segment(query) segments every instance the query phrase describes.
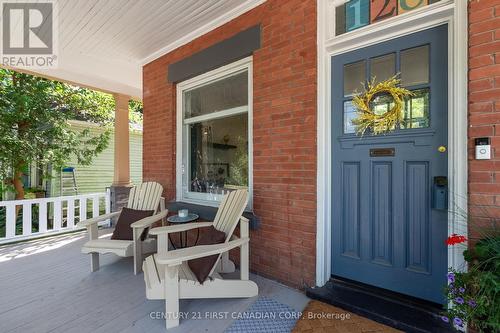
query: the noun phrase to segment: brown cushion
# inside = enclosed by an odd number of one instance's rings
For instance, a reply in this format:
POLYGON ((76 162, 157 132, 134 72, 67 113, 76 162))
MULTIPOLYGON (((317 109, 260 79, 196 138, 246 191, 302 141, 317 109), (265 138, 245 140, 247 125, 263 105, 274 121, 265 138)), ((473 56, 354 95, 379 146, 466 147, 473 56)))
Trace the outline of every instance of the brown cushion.
MULTIPOLYGON (((152 216, 155 210, 137 210, 124 207, 121 212, 117 221, 116 227, 110 239, 123 240, 133 240, 133 230, 130 225, 135 222, 140 220, 146 217, 152 216)), ((141 240, 144 240, 147 234, 147 229, 145 229, 141 235, 141 240)))
MULTIPOLYGON (((219 255, 212 255, 206 257, 190 260, 188 261, 188 265, 191 270, 194 274, 199 282, 202 283, 205 281, 217 260, 219 255)), ((225 242, 226 237, 225 233, 217 230, 212 226, 205 228, 200 228, 200 234, 198 242, 196 245, 207 245, 220 244, 225 242)))

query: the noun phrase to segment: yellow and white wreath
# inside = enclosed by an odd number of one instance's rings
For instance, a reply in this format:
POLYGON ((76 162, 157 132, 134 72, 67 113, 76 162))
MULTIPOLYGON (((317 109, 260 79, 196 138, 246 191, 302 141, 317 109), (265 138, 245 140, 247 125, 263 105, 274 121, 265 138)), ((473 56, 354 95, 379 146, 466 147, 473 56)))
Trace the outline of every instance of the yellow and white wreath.
POLYGON ((369 129, 375 135, 389 132, 397 128, 397 125, 402 122, 405 99, 414 94, 408 90, 399 86, 400 80, 397 75, 380 83, 375 83, 375 79, 368 83, 364 92, 353 97, 353 104, 357 111, 357 117, 352 122, 356 127, 356 133, 362 136, 369 129), (382 114, 376 114, 372 108, 372 105, 375 98, 383 95, 387 95, 392 97, 392 107, 386 112, 382 114))

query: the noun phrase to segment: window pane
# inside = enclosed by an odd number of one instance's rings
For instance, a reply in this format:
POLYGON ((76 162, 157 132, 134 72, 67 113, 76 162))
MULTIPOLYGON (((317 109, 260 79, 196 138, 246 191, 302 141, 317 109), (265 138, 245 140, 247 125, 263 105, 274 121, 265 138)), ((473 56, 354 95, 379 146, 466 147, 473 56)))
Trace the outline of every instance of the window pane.
POLYGON ((365 60, 358 62, 346 65, 344 65, 344 96, 352 96, 356 92, 362 91, 365 80, 365 60))
POLYGON ((390 54, 370 59, 371 65, 371 79, 375 78, 376 82, 380 82, 390 78, 395 75, 395 54, 390 54))
POLYGON ((356 126, 351 121, 355 119, 357 114, 356 110, 353 105, 352 101, 345 101, 344 104, 344 133, 346 134, 350 134, 355 133, 356 126))
POLYGON ((401 52, 401 80, 403 86, 410 86, 429 83, 429 45, 418 47, 406 50, 401 52))
POLYGON ((405 128, 424 128, 429 127, 430 123, 429 110, 429 88, 413 91, 414 96, 406 100, 405 105, 405 111, 404 120, 400 127, 405 128))
MULTIPOLYGON (((386 113, 391 110, 394 106, 394 102, 393 97, 387 94, 381 94, 379 95, 374 97, 371 103, 371 108, 376 115, 382 115, 386 113)), ((389 130, 393 130, 396 128, 394 127, 393 127, 389 130)))
POLYGON ((184 92, 184 106, 185 118, 193 117, 210 114, 211 113, 248 105, 248 73, 246 71, 202 86, 188 91, 184 92))
POLYGON ((240 188, 248 188, 248 114, 240 114, 234 116, 201 122, 189 125, 189 170, 188 190, 194 192, 221 194, 228 190, 240 188))
POLYGON ((346 32, 345 19, 345 5, 343 4, 337 7, 336 6, 335 19, 335 33, 337 36, 342 34, 346 32))
POLYGON ((374 97, 371 103, 371 108, 376 115, 382 115, 389 111, 394 106, 394 102, 393 97, 387 94, 381 94, 379 95, 374 97))
POLYGON ((345 19, 346 31, 350 31, 355 30, 364 26, 368 25, 370 19, 369 14, 370 0, 351 0, 345 4, 345 19))

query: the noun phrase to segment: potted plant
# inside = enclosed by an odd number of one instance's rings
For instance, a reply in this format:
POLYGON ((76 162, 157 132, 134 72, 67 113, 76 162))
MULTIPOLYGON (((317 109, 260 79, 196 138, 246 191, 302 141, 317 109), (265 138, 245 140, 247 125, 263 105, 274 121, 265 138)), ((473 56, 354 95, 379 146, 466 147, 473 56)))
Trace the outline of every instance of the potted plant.
POLYGON ((29 194, 33 194, 31 196, 33 196, 36 198, 45 198, 46 194, 45 190, 41 187, 29 187, 31 188, 27 188, 25 191, 26 198, 29 198, 30 196, 29 194))
MULTIPOLYGON (((451 322, 456 329, 463 331, 466 323, 473 329, 482 332, 500 332, 500 234, 494 231, 484 237, 464 252, 464 257, 468 265, 468 272, 459 272, 451 269, 448 274, 448 285, 445 289, 445 293, 449 306, 442 318, 444 322, 451 322)), ((446 240, 450 247, 466 241, 465 236, 453 235, 446 240)))

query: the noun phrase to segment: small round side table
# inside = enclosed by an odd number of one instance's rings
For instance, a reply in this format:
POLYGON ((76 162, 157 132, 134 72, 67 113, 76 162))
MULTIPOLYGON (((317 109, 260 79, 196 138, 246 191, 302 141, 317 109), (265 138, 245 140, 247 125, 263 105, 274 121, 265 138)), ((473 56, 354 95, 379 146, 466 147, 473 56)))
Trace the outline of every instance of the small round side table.
MULTIPOLYGON (((171 224, 182 224, 191 222, 196 221, 199 217, 199 215, 191 213, 189 213, 188 216, 184 217, 180 217, 179 215, 174 215, 167 218, 167 221, 171 224)), ((182 231, 184 232, 179 232, 179 236, 180 246, 176 247, 171 237, 171 235, 169 232, 169 238, 170 242, 174 248, 175 249, 188 247, 188 236, 187 238, 188 231, 182 231)), ((197 228, 197 236, 194 244, 195 246, 198 241, 199 235, 199 228, 197 228)))

